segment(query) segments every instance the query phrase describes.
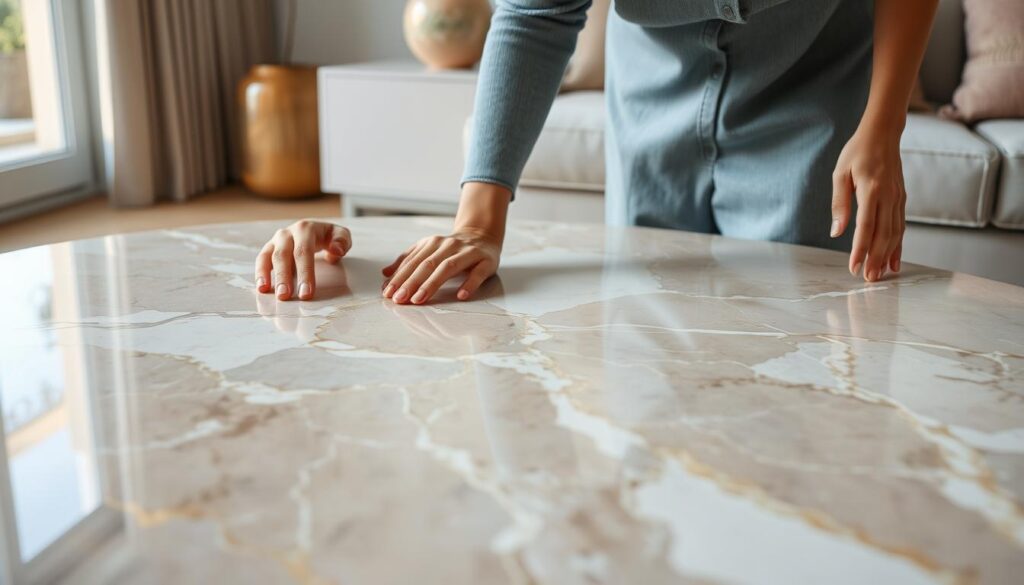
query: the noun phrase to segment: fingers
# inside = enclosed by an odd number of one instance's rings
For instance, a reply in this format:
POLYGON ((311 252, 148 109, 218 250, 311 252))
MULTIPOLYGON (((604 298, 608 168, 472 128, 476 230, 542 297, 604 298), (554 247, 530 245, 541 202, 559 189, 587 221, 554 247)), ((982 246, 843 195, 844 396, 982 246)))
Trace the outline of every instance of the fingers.
POLYGON ((404 303, 411 295, 410 291, 403 287, 405 283, 428 257, 435 252, 440 245, 442 238, 438 237, 433 237, 421 241, 413 251, 405 258, 394 272, 383 293, 383 297, 390 298, 395 302, 404 303))
POLYGON ((295 296, 304 300, 312 299, 315 294, 316 281, 315 268, 315 256, 321 250, 325 250, 328 262, 337 263, 352 247, 351 232, 346 228, 327 222, 302 219, 285 228, 278 230, 257 256, 255 263, 255 276, 257 289, 263 293, 274 292, 280 300, 287 300, 295 296))
POLYGON ((413 294, 410 301, 415 304, 421 304, 430 300, 440 287, 446 282, 480 261, 483 256, 478 252, 466 251, 457 254, 440 261, 436 270, 428 276, 413 294))
POLYGON ((318 243, 318 247, 326 251, 325 256, 327 261, 332 264, 336 264, 351 248, 352 244, 351 233, 347 228, 333 224, 324 224, 323 237, 318 243))
POLYGON ((830 231, 830 237, 835 238, 841 236, 848 226, 851 212, 853 193, 853 185, 851 176, 848 170, 837 168, 833 175, 832 214, 832 221, 830 231))
POLYGON ((889 262, 891 271, 899 273, 901 267, 902 247, 903 238, 906 230, 905 211, 907 196, 904 186, 901 190, 901 198, 896 207, 898 219, 897 227, 898 231, 898 235, 896 245, 889 262))
POLYGON ((849 270, 853 275, 861 274, 866 281, 874 282, 883 277, 888 269, 898 267, 905 224, 905 195, 902 164, 900 154, 900 133, 874 128, 858 128, 840 153, 833 176, 832 227, 830 234, 835 237, 850 229, 852 208, 855 196, 857 216, 849 262, 849 270))
POLYGON ((419 305, 430 300, 445 283, 454 277, 467 271, 477 275, 468 278, 468 290, 464 281, 459 299, 466 300, 487 277, 495 273, 500 260, 501 240, 489 234, 466 229, 447 236, 435 236, 421 240, 409 250, 384 269, 385 275, 391 274, 391 278, 384 285, 382 295, 397 304, 411 303, 419 305))
POLYGON ((464 301, 469 300, 486 279, 493 275, 495 268, 489 260, 484 260, 475 265, 465 280, 457 293, 457 299, 464 301))
POLYGON ((257 290, 261 293, 268 293, 272 290, 270 273, 272 268, 272 260, 271 256, 274 250, 273 242, 267 242, 257 256, 255 262, 255 278, 257 290))
POLYGON ((876 224, 869 248, 868 255, 864 268, 864 279, 870 282, 874 282, 882 278, 884 266, 888 260, 888 249, 892 234, 892 214, 891 203, 881 202, 876 205, 876 224))
POLYGON ((858 205, 857 216, 857 225, 854 233, 849 265, 850 273, 856 277, 864 263, 874 234, 877 210, 874 198, 869 195, 858 205))
POLYGON ((890 233, 884 255, 881 259, 880 271, 882 276, 891 269, 895 272, 892 268, 894 263, 893 258, 896 248, 901 244, 903 232, 903 227, 901 224, 901 215, 899 209, 899 202, 902 200, 901 189, 897 184, 897 194, 889 212, 891 216, 890 233))
POLYGON ((331 223, 306 220, 300 220, 288 228, 294 238, 294 255, 297 279, 297 296, 302 300, 312 299, 315 293, 316 282, 315 267, 315 254, 321 250, 326 250, 329 262, 335 263, 348 252, 351 246, 351 236, 348 229, 331 223))
POLYGON ((296 239, 294 245, 294 256, 297 275, 297 285, 298 297, 302 300, 307 300, 313 297, 315 285, 315 276, 314 263, 315 251, 313 239, 307 234, 301 233, 296 239))
MULTIPOLYGON (((396 303, 412 302, 412 298, 418 291, 421 285, 435 272, 442 269, 442 264, 456 253, 457 245, 454 241, 449 240, 437 246, 433 252, 421 260, 412 272, 399 287, 393 298, 396 303)), ((420 303, 423 300, 421 296, 420 303)))
POLYGON ((271 256, 273 265, 273 273, 275 285, 275 292, 279 300, 286 300, 291 298, 293 290, 293 276, 295 272, 294 261, 294 238, 288 230, 279 230, 275 236, 274 243, 274 250, 271 256))

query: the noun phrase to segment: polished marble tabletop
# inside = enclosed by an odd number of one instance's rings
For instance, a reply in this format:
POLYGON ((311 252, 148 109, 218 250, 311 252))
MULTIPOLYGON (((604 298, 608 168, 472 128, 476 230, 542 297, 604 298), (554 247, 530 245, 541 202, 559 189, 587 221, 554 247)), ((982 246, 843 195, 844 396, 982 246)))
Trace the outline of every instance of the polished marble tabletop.
POLYGON ((83 240, 0 255, 0 390, 7 447, 0 494, 8 556, 29 573, 63 574, 65 583, 165 583, 1019 583, 1024 570, 1024 288, 907 264, 901 276, 869 285, 848 275, 845 255, 828 251, 659 230, 537 223, 511 224, 500 272, 472 302, 457 302, 450 287, 427 306, 397 306, 380 297, 380 268, 417 237, 447 230, 443 218, 351 219, 355 248, 339 267, 318 263, 318 296, 310 302, 281 302, 253 291, 252 257, 279 223, 231 224, 83 240))

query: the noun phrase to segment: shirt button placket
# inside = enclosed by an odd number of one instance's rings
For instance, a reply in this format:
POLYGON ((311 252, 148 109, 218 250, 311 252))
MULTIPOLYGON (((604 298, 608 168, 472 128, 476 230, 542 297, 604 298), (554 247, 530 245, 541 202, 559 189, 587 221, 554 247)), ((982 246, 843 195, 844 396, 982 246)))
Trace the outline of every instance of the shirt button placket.
POLYGON ((715 137, 718 115, 718 106, 726 71, 726 61, 725 54, 718 45, 718 36, 721 29, 721 21, 709 25, 705 31, 704 43, 711 55, 709 77, 704 95, 704 102, 701 109, 702 113, 699 123, 700 131, 701 147, 705 160, 713 163, 717 157, 717 146, 715 137))

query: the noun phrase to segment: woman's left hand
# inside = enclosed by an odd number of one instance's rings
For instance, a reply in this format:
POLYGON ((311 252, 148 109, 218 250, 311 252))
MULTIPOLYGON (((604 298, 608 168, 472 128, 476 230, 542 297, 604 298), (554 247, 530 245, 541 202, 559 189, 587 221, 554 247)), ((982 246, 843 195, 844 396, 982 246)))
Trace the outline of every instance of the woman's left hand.
POLYGON ((871 282, 881 279, 888 269, 899 273, 905 224, 905 209, 906 197, 899 146, 901 131, 886 129, 878 130, 861 127, 847 143, 839 156, 833 176, 833 188, 831 237, 841 236, 850 224, 854 194, 857 201, 856 224, 849 264, 850 273, 856 275, 863 266, 864 280, 871 282))

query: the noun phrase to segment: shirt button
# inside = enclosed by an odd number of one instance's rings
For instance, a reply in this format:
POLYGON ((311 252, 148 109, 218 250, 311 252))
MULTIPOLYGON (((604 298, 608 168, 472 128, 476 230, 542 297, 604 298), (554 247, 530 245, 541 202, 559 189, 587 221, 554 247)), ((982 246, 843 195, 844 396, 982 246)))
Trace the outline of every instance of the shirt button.
POLYGON ((712 79, 716 80, 721 78, 724 72, 724 66, 720 63, 715 63, 712 68, 711 75, 712 79))
POLYGON ((721 6, 721 11, 726 20, 730 20, 734 18, 735 12, 732 6, 728 4, 721 6))

